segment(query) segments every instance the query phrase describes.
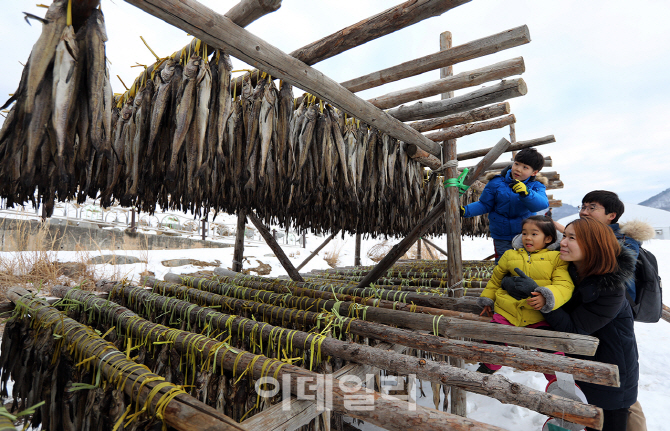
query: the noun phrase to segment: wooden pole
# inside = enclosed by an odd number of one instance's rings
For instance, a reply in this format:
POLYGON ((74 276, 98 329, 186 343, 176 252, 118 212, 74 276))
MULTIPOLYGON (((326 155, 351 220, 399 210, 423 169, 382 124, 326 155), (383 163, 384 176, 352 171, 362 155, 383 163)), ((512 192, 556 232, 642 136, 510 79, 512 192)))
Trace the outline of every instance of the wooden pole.
MULTIPOLYGON (((439 319, 431 315, 368 306, 365 310, 365 319, 389 325, 395 325, 418 330, 438 330, 440 334, 451 338, 460 336, 484 340, 504 342, 517 345, 526 345, 532 347, 577 354, 594 355, 599 339, 590 336, 503 325, 494 325, 482 322, 445 317, 439 319)), ((355 302, 318 299, 295 295, 297 288, 281 285, 282 293, 274 293, 274 291, 243 288, 239 285, 221 283, 207 279, 169 274, 164 275, 166 281, 179 282, 201 290, 207 290, 221 295, 268 303, 282 304, 286 307, 330 311, 335 307, 343 314, 347 312, 355 315, 362 313, 361 307, 355 302), (285 294, 291 292, 291 297, 285 294)), ((268 289, 276 289, 268 285, 268 289)))
POLYGON ((435 141, 449 140, 480 132, 502 128, 515 123, 515 116, 511 114, 506 116, 492 120, 450 127, 437 132, 431 133, 425 136, 432 140, 435 141))
POLYGON ((407 154, 413 159, 417 161, 423 165, 435 170, 439 169, 442 165, 440 159, 433 155, 421 149, 414 145, 407 145, 407 154))
POLYGON ((418 131, 423 132, 475 122, 483 121, 511 113, 509 102, 501 102, 495 104, 472 110, 443 117, 409 123, 409 126, 418 131))
POLYGON ((453 76, 449 75, 443 77, 439 80, 433 81, 417 86, 379 96, 372 99, 368 99, 369 102, 381 109, 389 109, 405 103, 433 96, 438 94, 475 86, 516 75, 522 74, 525 70, 524 62, 522 57, 518 57, 513 59, 508 60, 453 76))
POLYGON ((206 239, 206 221, 203 217, 202 222, 202 240, 205 241, 206 239))
POLYGON ((274 239, 268 228, 263 223, 253 212, 249 212, 248 217, 263 237, 266 243, 272 250, 292 280, 303 282, 304 280, 288 258, 277 242, 274 239))
POLYGON ((422 238, 425 242, 434 248, 438 250, 438 251, 448 257, 449 253, 435 244, 429 240, 425 238, 422 238))
POLYGON ((241 272, 243 268, 244 241, 245 233, 246 209, 240 208, 237 215, 237 222, 235 243, 234 250, 232 270, 236 272, 241 272))
MULTIPOLYGON (((430 248, 428 244, 426 242, 425 246, 426 250, 428 253, 431 259, 432 260, 436 260, 436 258, 430 248)), ((423 240, 425 243, 425 239, 424 241, 422 237, 421 240, 423 240)))
MULTIPOLYGON (((376 282, 379 277, 384 273, 402 256, 406 253, 418 237, 422 237, 438 219, 444 215, 446 204, 446 198, 435 206, 424 219, 420 221, 407 237, 393 247, 387 254, 365 277, 358 285, 358 287, 365 287, 376 282)), ((466 177, 463 184, 471 185, 479 176, 489 166, 509 147, 510 143, 503 137, 466 177)))
MULTIPOLYGON (((447 240, 447 284, 454 297, 462 297, 462 279, 463 275, 461 251, 461 228, 459 206, 459 190, 455 187, 447 187, 444 203, 444 209, 446 213, 447 223, 450 229, 446 232, 447 240)), ((467 416, 467 409, 466 392, 461 388, 452 385, 449 391, 445 388, 445 405, 447 400, 447 392, 451 392, 451 401, 450 405, 452 413, 463 417, 467 416)), ((443 149, 443 162, 456 160, 456 139, 444 136, 443 149)), ((452 33, 447 31, 440 34, 440 50, 443 51, 452 48, 452 33)), ((456 357, 447 357, 448 361, 453 367, 463 369, 463 359, 456 357)), ((455 178, 459 176, 456 166, 446 169, 445 178, 455 178)), ((440 74, 443 79, 453 74, 453 67, 440 69, 440 74)), ((450 91, 442 94, 441 99, 445 100, 453 98, 454 92, 450 91)))
POLYGON ((664 304, 662 304, 662 316, 661 314, 662 319, 670 323, 670 307, 664 304))
POLYGON ((421 239, 419 238, 416 243, 417 245, 417 251, 416 260, 421 260, 421 239))
MULTIPOLYGON (((517 151, 521 149, 535 146, 544 145, 552 143, 556 141, 553 135, 549 135, 544 137, 531 140, 524 141, 520 141, 513 145, 511 145, 504 151, 506 152, 517 151)), ((487 154, 492 148, 485 148, 487 149, 476 150, 467 152, 459 153, 457 157, 459 161, 481 157, 487 154)))
POLYGON ((389 115, 394 117, 401 121, 410 121, 433 118, 470 110, 497 102, 501 102, 508 99, 522 96, 527 93, 527 86, 522 78, 514 78, 516 79, 504 80, 496 85, 482 88, 463 95, 439 101, 423 101, 407 106, 404 105, 387 111, 389 115))
MULTIPOLYGON (((504 162, 500 162, 492 164, 487 171, 488 172, 499 170, 502 170, 513 163, 510 161, 506 161, 504 162)), ((545 157, 544 163, 543 167, 551 167, 553 162, 550 157, 545 157)), ((464 168, 459 167, 459 172, 462 172, 464 168)), ((546 176, 546 172, 542 172, 542 175, 546 176)), ((472 166, 467 168, 470 169, 475 168, 472 166)))
POLYGON ((414 144, 433 154, 439 154, 439 146, 411 128, 358 97, 322 73, 297 59, 286 54, 270 44, 235 24, 227 18, 192 0, 125 0, 129 3, 197 37, 212 47, 224 50, 235 57, 276 77, 286 81, 332 103, 333 105, 385 133, 407 143, 414 144))
MULTIPOLYGON (((126 355, 116 349, 89 328, 64 315, 44 301, 35 297, 24 289, 16 287, 9 290, 6 294, 9 299, 16 303, 30 301, 32 314, 38 321, 51 323, 55 333, 63 334, 69 345, 73 345, 79 357, 98 358, 95 362, 105 379, 118 381, 120 369, 128 370, 124 382, 123 391, 138 405, 144 405, 156 386, 160 384, 161 386, 150 400, 147 410, 156 412, 157 403, 170 391, 176 390, 176 386, 165 382, 162 378, 125 359, 126 355), (86 340, 82 342, 82 333, 86 334, 86 340)), ((245 426, 237 423, 213 408, 186 394, 180 394, 170 401, 163 411, 163 416, 166 424, 178 430, 187 431, 195 429, 212 431, 217 430, 247 430, 245 426)))
POLYGON ((354 266, 361 266, 361 234, 357 232, 355 239, 355 253, 354 266))
POLYGON ((339 233, 339 229, 333 233, 320 245, 295 269, 298 271, 304 267, 313 257, 317 255, 319 251, 320 251, 339 233))
POLYGON ((290 55, 309 65, 312 65, 372 40, 394 32, 431 17, 440 15, 447 11, 470 1, 471 0, 449 0, 445 1, 423 0, 409 0, 366 19, 292 52, 290 55))
POLYGON ((426 72, 497 52, 530 42, 530 37, 528 27, 524 25, 486 37, 458 46, 446 51, 442 51, 353 79, 342 83, 343 86, 353 92, 358 92, 426 72))
MULTIPOLYGON (((508 346, 502 346, 457 340, 435 336, 423 331, 413 331, 363 320, 346 318, 343 325, 353 334, 401 344, 410 347, 435 353, 456 356, 471 360, 510 366, 521 370, 551 373, 557 371, 573 374, 577 380, 585 381, 615 387, 619 385, 618 370, 614 365, 584 360, 508 346)), ((239 315, 249 312, 256 316, 263 316, 263 320, 279 322, 285 327, 289 322, 311 327, 317 324, 319 319, 323 319, 323 314, 317 312, 298 310, 256 302, 231 298, 181 285, 161 282, 152 277, 145 277, 146 284, 153 287, 154 292, 164 295, 186 298, 191 302, 215 306, 224 305, 233 312, 239 315)))

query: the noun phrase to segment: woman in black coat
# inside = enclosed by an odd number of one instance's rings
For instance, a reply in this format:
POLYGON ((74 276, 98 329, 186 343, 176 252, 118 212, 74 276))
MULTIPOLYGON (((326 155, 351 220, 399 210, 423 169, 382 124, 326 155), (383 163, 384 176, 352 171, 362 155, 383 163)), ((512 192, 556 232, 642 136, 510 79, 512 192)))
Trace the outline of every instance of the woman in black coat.
POLYGON ((628 249, 620 245, 609 227, 589 217, 574 221, 566 226, 560 250, 562 260, 570 262, 569 271, 575 284, 573 295, 569 301, 560 308, 544 314, 546 320, 554 330, 596 336, 600 341, 594 357, 574 356, 584 359, 617 365, 621 384, 618 388, 583 382, 577 382, 590 403, 604 410, 604 431, 625 431, 629 407, 636 401, 639 375, 637 349, 632 311, 625 295, 627 281, 634 277, 636 260, 628 249))

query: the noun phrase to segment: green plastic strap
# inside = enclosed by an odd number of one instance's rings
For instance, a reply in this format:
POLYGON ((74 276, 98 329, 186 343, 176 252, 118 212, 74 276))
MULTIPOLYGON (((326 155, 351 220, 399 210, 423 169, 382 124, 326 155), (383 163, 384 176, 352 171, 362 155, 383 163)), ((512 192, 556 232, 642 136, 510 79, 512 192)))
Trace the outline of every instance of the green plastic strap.
POLYGON ((469 187, 463 183, 469 171, 469 168, 464 168, 463 172, 456 178, 449 178, 444 181, 444 187, 457 187, 459 191, 459 196, 465 193, 469 187))

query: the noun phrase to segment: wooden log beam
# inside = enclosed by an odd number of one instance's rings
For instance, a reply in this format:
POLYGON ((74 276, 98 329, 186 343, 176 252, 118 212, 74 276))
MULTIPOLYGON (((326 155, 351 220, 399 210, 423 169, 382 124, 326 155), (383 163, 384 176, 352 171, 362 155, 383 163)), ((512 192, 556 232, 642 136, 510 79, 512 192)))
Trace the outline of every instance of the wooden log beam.
POLYGON ((560 200, 555 200, 551 199, 553 200, 549 200, 549 207, 552 208, 557 208, 562 206, 562 201, 560 200))
POLYGON ((662 319, 670 323, 670 307, 664 304, 662 304, 662 316, 661 314, 662 319))
POLYGON ((443 117, 409 123, 409 126, 418 131, 423 132, 464 124, 491 119, 511 113, 509 102, 500 102, 492 105, 474 109, 469 111, 454 114, 443 117))
MULTIPOLYGON (((590 336, 503 325, 493 325, 489 323, 465 320, 444 316, 440 318, 430 315, 376 307, 366 307, 365 312, 366 320, 420 330, 433 330, 438 329, 440 334, 451 338, 461 336, 477 339, 495 341, 578 354, 593 355, 598 345, 598 339, 590 336)), ((267 303, 282 304, 294 308, 330 311, 336 307, 341 314, 355 315, 361 307, 354 302, 329 299, 318 299, 301 296, 307 289, 285 286, 267 286, 268 290, 244 289, 234 284, 224 284, 211 280, 168 273, 164 277, 167 282, 178 282, 198 289, 238 298, 267 303), (283 293, 273 293, 277 289, 283 293)), ((320 292, 314 290, 314 295, 320 292)))
MULTIPOLYGON (((618 369, 614 365, 572 358, 536 351, 530 351, 515 347, 489 344, 438 337, 426 332, 408 330, 359 319, 346 318, 343 327, 348 328, 350 333, 389 342, 395 341, 408 347, 435 353, 461 357, 468 360, 498 364, 512 367, 521 370, 551 373, 557 371, 573 374, 577 380, 586 381, 609 386, 619 386, 618 369)), ((324 315, 318 312, 298 310, 238 299, 232 299, 212 293, 176 284, 161 282, 152 277, 145 277, 146 284, 153 287, 154 292, 179 298, 187 298, 192 302, 214 306, 224 305, 237 314, 243 314, 246 310, 257 316, 263 316, 265 321, 290 322, 313 327, 324 315)))
POLYGON ((432 133, 425 135, 425 136, 434 141, 440 141, 454 139, 479 132, 497 129, 505 127, 515 123, 515 115, 511 114, 506 116, 492 120, 450 127, 437 132, 432 133))
POLYGON ((448 256, 448 252, 438 246, 431 241, 423 237, 422 236, 423 241, 424 241, 431 246, 436 249, 440 252, 446 256, 448 256))
POLYGON ((339 232, 339 230, 337 230, 324 240, 324 242, 320 245, 295 269, 298 271, 302 268, 326 246, 339 232))
MULTIPOLYGON (((526 148, 535 146, 544 145, 552 143, 556 141, 553 135, 549 135, 544 137, 525 141, 520 141, 515 144, 509 146, 505 151, 506 152, 517 151, 526 148)), ((458 161, 481 157, 487 154, 492 148, 483 149, 460 153, 458 155, 458 161)))
POLYGON ((302 277, 281 248, 272 235, 269 230, 257 216, 253 212, 249 212, 248 217, 263 237, 267 245, 269 246, 292 280, 302 282, 304 281, 302 277))
POLYGON ((290 53, 290 55, 309 65, 312 65, 360 45, 414 24, 431 17, 438 16, 447 11, 470 1, 471 0, 448 0, 444 1, 426 0, 409 0, 385 11, 368 18, 290 53))
MULTIPOLYGON (((328 385, 328 393, 318 393, 318 383, 323 381, 323 376, 319 374, 294 365, 247 352, 241 349, 222 349, 218 340, 200 335, 194 339, 193 333, 169 328, 141 318, 127 308, 99 299, 92 295, 82 296, 75 290, 73 294, 92 306, 96 303, 96 309, 105 308, 99 313, 125 333, 131 333, 140 339, 152 343, 166 340, 169 332, 173 347, 183 353, 200 352, 203 362, 211 356, 212 361, 221 367, 231 371, 248 370, 253 379, 275 375, 280 382, 289 377, 291 392, 298 396, 306 395, 316 403, 318 395, 322 395, 331 403, 328 407, 334 410, 390 430, 405 431, 410 426, 416 426, 423 429, 436 431, 451 427, 464 431, 474 429, 485 431, 491 429, 475 421, 466 420, 443 412, 437 412, 419 405, 411 405, 407 402, 394 398, 383 397, 378 393, 366 388, 347 387, 344 383, 332 378, 332 385, 328 385), (373 408, 356 411, 347 408, 349 397, 368 397, 373 403, 373 408)), ((246 331, 251 332, 258 328, 257 322, 242 318, 246 331)), ((194 304, 182 302, 182 308, 193 317, 188 310, 193 309, 194 304)), ((141 289, 137 289, 138 296, 145 292, 141 289)), ((190 430, 203 428, 191 427, 190 430)))
POLYGON ((263 40, 235 24, 227 18, 193 0, 125 0, 129 3, 197 37, 212 47, 225 50, 229 54, 292 84, 304 89, 344 111, 385 133, 407 143, 416 145, 433 154, 440 154, 439 146, 408 126, 363 100, 317 70, 290 56, 263 40))
POLYGON ((467 111, 490 104, 504 101, 508 99, 522 96, 527 93, 527 86, 522 78, 514 78, 516 79, 505 80, 496 85, 482 88, 466 94, 452 98, 438 101, 423 101, 407 106, 403 105, 388 111, 388 114, 402 121, 411 121, 432 118, 467 111))
POLYGON ((368 74, 342 83, 343 86, 353 92, 358 92, 429 71, 459 63, 468 60, 484 56, 530 42, 530 37, 528 27, 524 25, 461 45, 391 67, 368 74))
MULTIPOLYGON (((509 161, 499 162, 492 164, 486 172, 499 171, 511 165, 514 161, 510 160, 509 161)), ((544 158, 544 167, 551 167, 553 163, 552 158, 548 156, 544 158)), ((462 172, 464 168, 459 166, 459 172, 462 172)), ((473 166, 468 167, 468 169, 472 169, 475 167, 473 166)), ((546 173, 542 172, 543 176, 546 173)))
POLYGON ((246 208, 240 208, 237 215, 236 238, 235 238, 233 259, 232 266, 232 270, 236 272, 241 272, 243 268, 244 241, 245 235, 246 213, 246 208))
POLYGON ((563 182, 559 180, 560 181, 551 181, 546 187, 547 190, 551 190, 560 189, 564 188, 564 184, 563 182))
POLYGON ((417 86, 379 96, 372 99, 368 99, 369 102, 381 109, 389 109, 405 103, 425 98, 446 92, 450 92, 483 84, 489 82, 521 74, 526 70, 522 56, 488 66, 446 77, 417 86))
MULTIPOLYGON (((63 334, 68 344, 73 345, 79 357, 97 357, 96 364, 105 379, 109 380, 118 379, 120 370, 127 370, 123 390, 136 405, 144 405, 155 387, 159 384, 163 386, 149 400, 148 410, 155 412, 157 404, 168 392, 177 389, 176 385, 166 384, 163 379, 131 361, 125 359, 126 355, 114 348, 91 329, 62 314, 43 300, 35 297, 24 289, 15 287, 5 293, 12 302, 31 303, 31 313, 39 322, 51 322, 54 333, 63 334), (82 342, 82 333, 86 333, 86 341, 82 342)), ((187 431, 195 429, 202 430, 247 430, 245 426, 237 423, 213 408, 186 394, 180 394, 170 401, 164 411, 163 416, 166 424, 178 430, 187 431)))
POLYGON ((439 169, 442 165, 439 159, 435 156, 414 145, 407 145, 407 154, 413 159, 417 161, 423 165, 435 170, 439 169))

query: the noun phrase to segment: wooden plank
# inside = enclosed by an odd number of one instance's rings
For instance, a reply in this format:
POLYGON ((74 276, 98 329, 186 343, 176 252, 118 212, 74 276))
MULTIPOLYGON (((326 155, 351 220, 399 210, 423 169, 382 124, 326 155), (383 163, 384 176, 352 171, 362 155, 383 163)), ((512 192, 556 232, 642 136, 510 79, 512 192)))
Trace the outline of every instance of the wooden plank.
POLYGON ((515 115, 511 114, 506 116, 487 121, 455 126, 425 135, 425 136, 434 141, 438 141, 454 139, 479 132, 497 129, 505 127, 515 123, 515 115))
POLYGON ((309 65, 312 65, 350 49, 414 24, 428 18, 440 15, 449 10, 466 3, 472 0, 409 0, 405 2, 341 30, 290 53, 294 57, 309 65))
POLYGON ((662 304, 662 316, 661 314, 662 319, 670 323, 670 307, 664 304, 662 304))
MULTIPOLYGON (((544 137, 531 140, 524 141, 520 141, 513 145, 511 145, 504 151, 506 152, 517 151, 521 149, 535 146, 544 145, 556 142, 554 135, 549 135, 544 137)), ((460 153, 458 155, 458 159, 459 161, 481 157, 487 154, 492 148, 483 149, 460 153)))
POLYGON ((253 212, 249 212, 248 217, 263 237, 267 245, 269 246, 292 280, 303 282, 303 279, 274 238, 267 227, 263 223, 253 212))
POLYGON ((446 256, 448 256, 448 252, 438 246, 429 240, 423 237, 422 236, 423 241, 424 241, 431 246, 436 249, 441 253, 445 255, 446 256))
POLYGON ((414 144, 433 154, 439 154, 440 150, 439 146, 426 138, 418 132, 358 97, 319 71, 284 53, 275 47, 235 24, 227 18, 193 0, 125 0, 129 3, 197 37, 212 47, 221 49, 253 66, 306 90, 320 98, 328 101, 342 110, 387 134, 407 143, 414 144))
POLYGON ((528 27, 524 25, 508 30, 442 51, 359 77, 342 83, 343 86, 353 92, 358 92, 422 73, 483 56, 531 42, 528 27))
MULTIPOLYGON (((381 275, 385 273, 398 259, 406 253, 418 237, 422 237, 438 219, 444 215, 446 204, 446 199, 444 199, 431 210, 425 218, 420 221, 407 237, 393 247, 381 261, 359 282, 358 287, 365 287, 377 281, 381 275)), ((499 141, 467 176, 464 182, 468 186, 472 184, 486 168, 492 164, 509 146, 510 142, 503 138, 499 141)))
POLYGON ((361 266, 361 234, 357 232, 355 239, 355 251, 354 266, 361 266))
POLYGON ((483 121, 511 113, 509 102, 500 102, 492 105, 474 109, 469 111, 458 113, 443 117, 409 123, 409 126, 420 132, 424 132, 447 127, 470 123, 478 121, 483 121))
POLYGON ((328 244, 339 232, 339 230, 337 230, 337 231, 333 233, 320 245, 295 269, 298 271, 302 268, 328 244))
POLYGON ((442 164, 438 158, 431 154, 414 145, 407 145, 407 154, 413 159, 417 161, 423 165, 435 170, 439 169, 442 164))
POLYGON ((446 77, 417 86, 379 96, 368 100, 371 103, 381 109, 389 109, 405 103, 421 99, 443 93, 475 86, 516 75, 522 74, 525 70, 524 62, 522 57, 518 57, 488 66, 446 77))
MULTIPOLYGON (((511 165, 514 162, 511 160, 507 160, 509 161, 499 162, 492 164, 486 172, 499 171, 511 165)), ((550 157, 544 157, 544 167, 551 167, 553 163, 550 157)), ((459 167, 459 172, 462 172, 465 167, 459 167)), ((472 169, 475 167, 473 166, 468 167, 468 169, 472 169)))
POLYGON ((439 101, 423 101, 407 106, 403 105, 388 111, 388 114, 402 121, 411 121, 423 119, 427 119, 470 110, 490 104, 504 101, 508 99, 522 96, 527 93, 527 86, 521 77, 509 80, 505 80, 496 85, 482 88, 466 94, 452 98, 439 101))

